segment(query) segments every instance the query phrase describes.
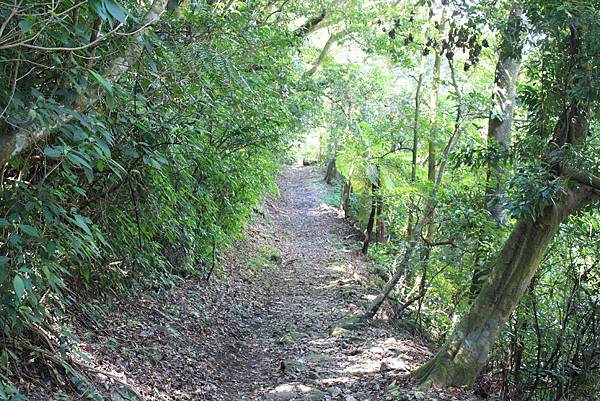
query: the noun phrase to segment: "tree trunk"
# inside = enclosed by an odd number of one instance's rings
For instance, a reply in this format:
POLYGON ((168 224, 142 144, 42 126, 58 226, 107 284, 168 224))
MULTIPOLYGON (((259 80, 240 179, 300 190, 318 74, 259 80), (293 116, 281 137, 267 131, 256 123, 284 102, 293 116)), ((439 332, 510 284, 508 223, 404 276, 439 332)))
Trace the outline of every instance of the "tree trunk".
MULTIPOLYGON (((418 76, 415 97, 415 110, 413 124, 413 130, 412 158, 411 167, 411 185, 414 185, 416 178, 417 160, 418 152, 419 134, 418 136, 419 128, 420 107, 421 101, 421 91, 424 74, 423 70, 424 68, 424 63, 422 60, 421 71, 418 76)), ((411 238, 413 229, 415 209, 416 207, 414 197, 412 194, 409 199, 409 209, 407 225, 407 239, 411 238)))
MULTIPOLYGON (((496 68, 492 97, 493 103, 493 109, 490 114, 488 126, 488 148, 492 150, 497 149, 501 151, 511 146, 511 132, 516 94, 516 86, 524 41, 523 32, 522 9, 514 2, 500 45, 500 53, 496 68)), ((505 193, 504 187, 505 175, 501 160, 496 154, 488 160, 486 195, 486 205, 492 219, 500 224, 504 224, 507 219, 505 193)))
MULTIPOLYGON (((488 125, 488 147, 490 151, 494 149, 502 150, 509 149, 511 142, 511 134, 514 106, 516 95, 516 86, 521 58, 522 48, 524 41, 523 33, 524 29, 522 21, 522 11, 517 4, 513 3, 506 30, 503 33, 499 58, 497 63, 492 97, 494 108, 490 113, 488 125)), ((499 224, 505 224, 507 219, 506 203, 504 186, 505 182, 505 172, 502 166, 502 162, 496 155, 488 160, 487 171, 485 199, 486 208, 491 218, 499 224)), ((475 298, 479 292, 483 283, 489 272, 486 268, 476 265, 473 272, 470 290, 470 297, 475 298)), ((481 259, 481 250, 477 250, 476 261, 481 259)))
POLYGON ((317 71, 324 61, 332 46, 340 39, 345 35, 345 32, 341 31, 343 32, 338 32, 330 35, 313 66, 305 72, 304 76, 305 78, 314 75, 317 71))
MULTIPOLYGON (((436 49, 434 56, 434 62, 431 92, 430 96, 429 113, 430 133, 428 147, 428 180, 434 182, 436 178, 436 170, 437 148, 436 139, 437 141, 437 116, 439 93, 439 89, 441 70, 441 54, 442 49, 436 49)), ((439 24, 438 32, 442 33, 445 28, 445 7, 442 12, 441 20, 439 24)))
POLYGON ((538 268, 549 244, 563 221, 571 214, 598 199, 600 195, 590 187, 584 186, 569 192, 566 198, 545 209, 541 216, 535 219, 530 217, 521 219, 516 225, 491 267, 491 272, 487 281, 467 314, 455 329, 452 335, 432 359, 411 374, 426 385, 451 386, 470 386, 474 384, 477 375, 486 363, 490 349, 495 343, 504 325, 515 308, 538 268))
POLYGON ((380 197, 377 205, 376 216, 376 242, 381 243, 386 242, 386 235, 387 237, 385 221, 383 214, 383 202, 380 197))
POLYGON ((350 205, 351 185, 350 180, 345 180, 341 198, 340 207, 344 212, 344 217, 348 219, 350 210, 349 209, 350 205))
MULTIPOLYGON (((452 335, 433 358, 413 373, 423 384, 469 386, 475 382, 476 377, 487 361, 490 349, 495 343, 504 325, 530 283, 550 243, 563 221, 573 213, 600 199, 600 179, 586 172, 561 164, 561 160, 553 156, 557 148, 577 145, 583 142, 589 132, 590 99, 574 98, 564 109, 558 120, 544 161, 553 175, 563 174, 564 178, 579 186, 567 191, 563 198, 547 206, 540 216, 523 218, 518 221, 495 261, 491 265, 490 274, 470 309, 457 326, 452 335)), ((566 50, 569 62, 574 67, 584 65, 580 53, 580 31, 570 26, 571 38, 566 50)), ((589 72, 580 67, 575 70, 568 70, 574 75, 586 76, 589 72)))
MULTIPOLYGON (((428 141, 428 180, 433 183, 434 183, 436 179, 437 139, 437 115, 439 92, 439 87, 441 71, 441 60, 440 51, 436 50, 434 57, 434 64, 430 102, 429 116, 430 124, 430 133, 428 141)), ((427 226, 426 235, 430 240, 434 234, 433 220, 427 226)), ((439 31, 442 32, 445 25, 445 8, 440 25, 439 31)))
POLYGON ((324 180, 327 184, 331 185, 335 179, 338 173, 337 171, 336 164, 336 159, 335 157, 331 157, 328 162, 326 172, 326 176, 325 174, 324 180))
POLYGON ((367 225, 365 232, 365 236, 361 252, 365 255, 368 253, 368 249, 372 238, 373 230, 378 209, 379 200, 377 190, 378 192, 378 184, 372 184, 372 188, 371 197, 372 195, 371 209, 367 225))

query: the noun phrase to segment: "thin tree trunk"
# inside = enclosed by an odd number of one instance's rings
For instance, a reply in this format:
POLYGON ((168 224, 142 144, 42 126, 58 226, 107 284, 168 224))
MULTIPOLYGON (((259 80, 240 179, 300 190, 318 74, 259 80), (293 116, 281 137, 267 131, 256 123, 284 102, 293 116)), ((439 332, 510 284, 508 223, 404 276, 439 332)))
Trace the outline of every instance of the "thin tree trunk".
POLYGON ((376 215, 376 242, 381 243, 386 242, 386 235, 387 237, 385 220, 383 212, 383 201, 380 196, 377 206, 376 215))
MULTIPOLYGON (((416 177, 419 136, 419 123, 421 99, 421 92, 424 75, 423 68, 424 70, 424 63, 422 60, 421 70, 418 77, 415 96, 415 108, 412 131, 413 131, 412 157, 411 168, 411 185, 415 185, 416 177)), ((411 238, 413 229, 415 209, 416 207, 414 196, 411 195, 408 202, 409 206, 409 209, 407 225, 407 238, 411 238)))
MULTIPOLYGON (((440 49, 436 49, 434 56, 434 63, 429 108, 429 119, 431 132, 428 141, 428 180, 434 183, 436 176, 436 170, 437 148, 436 144, 437 128, 437 113, 439 101, 439 88, 441 72, 441 60, 440 49)), ((438 32, 443 32, 445 27, 445 7, 442 13, 441 20, 439 24, 438 32)))
MULTIPOLYGON (((441 71, 441 60, 440 51, 436 49, 434 57, 434 65, 433 72, 431 93, 429 109, 430 133, 428 140, 428 180, 433 183, 435 182, 436 174, 437 146, 437 114, 439 94, 439 87, 441 71)), ((434 234, 433 220, 427 226, 426 235, 430 240, 434 234)), ((445 25, 445 8, 444 10, 440 24, 439 32, 442 32, 445 25)))
POLYGON ((371 209, 367 225, 365 232, 365 236, 361 252, 365 255, 368 253, 368 250, 371 240, 376 217, 379 206, 378 207, 379 202, 378 195, 379 184, 373 182, 371 192, 371 209))
POLYGON ((340 204, 340 208, 344 211, 344 217, 347 218, 349 217, 349 205, 351 190, 351 185, 350 180, 346 179, 344 183, 340 204))
POLYGON ((449 155, 459 139, 461 132, 462 110, 462 98, 457 84, 455 70, 452 63, 450 63, 452 82, 458 97, 457 111, 454 129, 441 158, 436 180, 433 189, 426 202, 425 211, 411 232, 406 249, 394 273, 385 285, 381 292, 372 302, 368 307, 362 317, 364 319, 371 319, 377 312, 385 300, 400 280, 404 275, 406 270, 413 264, 416 255, 417 245, 421 240, 421 235, 423 230, 429 223, 434 214, 437 203, 437 197, 442 181, 449 155))
POLYGON ((308 77, 314 75, 318 69, 322 64, 329 51, 336 41, 343 37, 344 32, 339 32, 331 35, 329 37, 321 51, 315 63, 309 70, 305 72, 304 77, 308 77))

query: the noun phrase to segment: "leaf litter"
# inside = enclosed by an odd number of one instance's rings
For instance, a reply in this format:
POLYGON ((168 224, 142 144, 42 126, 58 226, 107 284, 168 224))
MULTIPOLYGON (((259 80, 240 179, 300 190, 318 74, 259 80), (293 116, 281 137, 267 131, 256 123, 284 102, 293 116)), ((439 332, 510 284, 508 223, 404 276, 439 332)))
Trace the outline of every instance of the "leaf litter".
MULTIPOLYGON (((223 272, 208 283, 199 278, 182 280, 173 289, 156 294, 146 293, 137 298, 115 303, 109 310, 100 327, 75 321, 73 330, 80 340, 79 348, 92 380, 101 398, 118 401, 155 400, 159 401, 190 400, 224 401, 279 400, 373 401, 386 400, 479 400, 472 391, 461 389, 432 389, 425 392, 416 390, 405 374, 433 355, 423 340, 382 321, 350 330, 336 328, 337 322, 360 313, 378 289, 370 284, 369 261, 355 251, 359 246, 356 229, 340 215, 339 210, 322 202, 331 189, 322 180, 322 170, 316 167, 287 167, 279 178, 280 195, 265 201, 266 213, 258 215, 245 236, 223 260, 223 272)), ((30 381, 23 387, 32 401, 87 399, 40 381, 30 381)))

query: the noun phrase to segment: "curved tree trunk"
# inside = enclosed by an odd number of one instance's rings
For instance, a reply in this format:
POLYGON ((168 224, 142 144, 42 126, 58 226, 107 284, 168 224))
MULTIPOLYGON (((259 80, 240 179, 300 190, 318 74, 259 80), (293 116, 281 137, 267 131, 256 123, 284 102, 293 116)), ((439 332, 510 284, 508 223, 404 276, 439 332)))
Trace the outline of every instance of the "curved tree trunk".
POLYGON ((584 186, 570 192, 565 199, 545 209, 542 215, 536 219, 526 218, 518 222, 491 267, 491 272, 487 281, 465 317, 461 321, 445 344, 432 359, 411 374, 426 385, 453 386, 473 386, 478 373, 485 365, 491 348, 495 343, 504 325, 530 283, 552 239, 563 221, 571 214, 598 199, 600 195, 590 187, 584 186))
MULTIPOLYGON (((589 132, 590 103, 588 99, 574 99, 566 106, 557 122, 551 142, 544 160, 549 167, 549 172, 557 175, 561 174, 578 186, 567 191, 563 198, 550 205, 546 206, 540 216, 529 216, 518 221, 494 262, 491 263, 489 276, 467 314, 463 317, 452 334, 435 356, 412 374, 425 385, 453 386, 473 385, 478 374, 487 362, 488 356, 510 314, 514 311, 524 292, 529 285, 551 241, 558 230, 560 225, 567 217, 590 204, 600 199, 599 178, 578 170, 568 173, 572 168, 561 165, 560 159, 553 158, 554 150, 565 145, 570 146, 582 143, 589 132)), ((571 26, 571 39, 567 49, 571 63, 581 65, 579 32, 571 26)))

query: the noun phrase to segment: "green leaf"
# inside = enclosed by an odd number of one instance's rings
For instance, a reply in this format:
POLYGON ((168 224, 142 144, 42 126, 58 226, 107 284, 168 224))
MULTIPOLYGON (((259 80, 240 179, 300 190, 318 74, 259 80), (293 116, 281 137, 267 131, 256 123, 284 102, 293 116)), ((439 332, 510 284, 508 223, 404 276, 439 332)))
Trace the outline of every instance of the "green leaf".
POLYGON ((33 22, 27 19, 25 19, 20 21, 19 20, 18 26, 19 24, 20 29, 25 33, 31 30, 32 26, 33 26, 33 22))
POLYGON ((105 2, 101 0, 90 0, 90 4, 92 8, 101 19, 105 20, 109 17, 106 13, 106 11, 105 2))
POLYGON ((67 153, 67 158, 75 164, 81 167, 86 168, 92 170, 92 166, 90 165, 88 161, 85 160, 81 157, 73 153, 67 153))
POLYGON ((19 227, 22 232, 29 236, 39 238, 40 236, 38 230, 32 226, 25 224, 19 224, 19 227))
POLYGON ((0 268, 6 266, 8 264, 9 258, 5 256, 0 256, 0 268))
POLYGON ((86 218, 83 216, 77 214, 75 215, 74 216, 74 223, 88 234, 88 235, 92 236, 91 230, 90 229, 86 221, 86 218))
POLYGON ((10 236, 7 242, 8 245, 12 247, 20 248, 21 242, 21 238, 17 233, 13 232, 10 236))
POLYGON ((51 158, 57 158, 61 157, 64 152, 64 148, 65 147, 62 146, 58 147, 46 147, 43 152, 45 155, 51 158))
POLYGON ((112 84, 98 73, 92 70, 90 70, 90 72, 95 79, 110 93, 112 93, 113 89, 112 84))
POLYGON ((116 19, 121 23, 125 23, 126 19, 126 15, 124 10, 121 5, 116 2, 111 0, 107 0, 106 2, 105 0, 105 5, 108 12, 116 19))
POLYGON ((93 170, 91 169, 86 168, 84 169, 84 173, 86 177, 86 178, 90 184, 92 183, 94 179, 93 170))
POLYGON ((13 280, 13 288, 18 299, 21 299, 23 296, 25 291, 25 287, 24 282, 20 275, 16 274, 13 280))

